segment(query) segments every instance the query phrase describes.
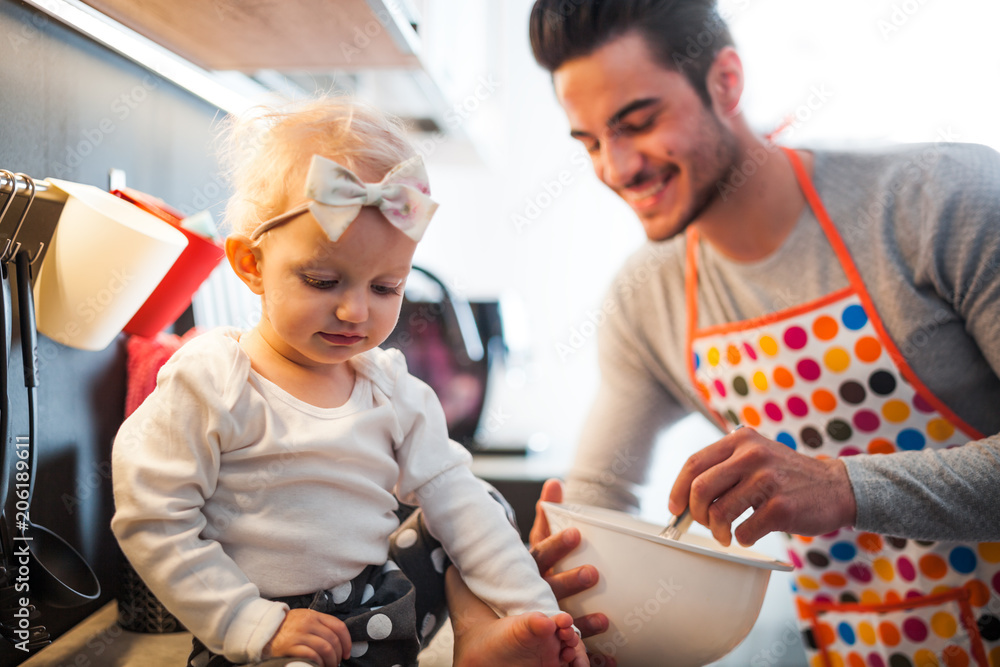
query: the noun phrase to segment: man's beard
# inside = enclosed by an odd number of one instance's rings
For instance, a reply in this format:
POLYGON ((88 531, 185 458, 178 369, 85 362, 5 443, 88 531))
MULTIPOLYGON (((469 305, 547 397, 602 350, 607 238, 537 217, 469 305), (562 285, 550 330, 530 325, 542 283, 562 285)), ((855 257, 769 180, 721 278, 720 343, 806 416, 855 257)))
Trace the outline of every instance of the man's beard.
POLYGON ((684 232, 693 224, 720 198, 723 184, 731 170, 736 167, 740 152, 737 138, 710 112, 705 114, 710 120, 711 124, 702 130, 702 145, 715 144, 715 152, 711 157, 697 153, 691 168, 692 186, 697 188, 693 194, 693 201, 691 207, 675 224, 675 229, 667 236, 660 240, 669 240, 684 232), (694 177, 705 171, 712 174, 699 186, 694 181, 694 177))

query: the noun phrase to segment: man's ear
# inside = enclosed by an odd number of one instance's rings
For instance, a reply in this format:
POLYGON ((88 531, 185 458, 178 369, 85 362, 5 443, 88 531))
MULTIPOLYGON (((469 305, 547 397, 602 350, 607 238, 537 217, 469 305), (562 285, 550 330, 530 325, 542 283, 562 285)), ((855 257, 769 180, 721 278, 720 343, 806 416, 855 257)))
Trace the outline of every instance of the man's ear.
POLYGON ((262 257, 259 246, 254 245, 245 235, 233 234, 226 238, 225 247, 226 255, 231 266, 237 275, 255 294, 259 295, 263 294, 262 272, 261 274, 262 257))
POLYGON ((730 118, 740 113, 739 105, 744 89, 744 74, 741 60, 735 49, 729 45, 722 48, 716 57, 708 73, 706 82, 709 93, 716 111, 723 118, 730 118))

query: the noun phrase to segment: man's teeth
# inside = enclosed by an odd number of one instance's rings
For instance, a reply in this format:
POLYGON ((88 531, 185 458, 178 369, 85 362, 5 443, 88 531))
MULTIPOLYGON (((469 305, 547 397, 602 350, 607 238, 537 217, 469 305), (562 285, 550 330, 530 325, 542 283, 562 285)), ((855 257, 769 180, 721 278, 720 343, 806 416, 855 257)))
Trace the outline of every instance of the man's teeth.
POLYGON ((643 199, 655 195, 666 185, 661 181, 655 183, 648 187, 642 190, 632 190, 632 198, 637 199, 643 199))

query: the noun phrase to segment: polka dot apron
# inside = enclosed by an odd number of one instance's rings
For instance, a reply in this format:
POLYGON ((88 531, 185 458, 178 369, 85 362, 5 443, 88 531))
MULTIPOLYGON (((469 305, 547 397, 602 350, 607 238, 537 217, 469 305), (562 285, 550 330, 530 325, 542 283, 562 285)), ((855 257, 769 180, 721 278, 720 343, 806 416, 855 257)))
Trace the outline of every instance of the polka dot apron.
MULTIPOLYGON (((724 430, 741 423, 804 454, 818 458, 943 448, 983 437, 943 405, 913 374, 884 328, 848 252, 797 155, 786 149, 801 187, 849 279, 850 286, 814 301, 755 319, 697 329, 697 232, 689 228, 687 242, 687 291, 689 371, 696 390, 724 430)), ((964 667, 968 665, 1000 667, 1000 625, 996 595, 1000 594, 1000 543, 984 544, 921 542, 844 529, 818 537, 789 536, 789 557, 795 567, 793 589, 812 667, 964 667)))

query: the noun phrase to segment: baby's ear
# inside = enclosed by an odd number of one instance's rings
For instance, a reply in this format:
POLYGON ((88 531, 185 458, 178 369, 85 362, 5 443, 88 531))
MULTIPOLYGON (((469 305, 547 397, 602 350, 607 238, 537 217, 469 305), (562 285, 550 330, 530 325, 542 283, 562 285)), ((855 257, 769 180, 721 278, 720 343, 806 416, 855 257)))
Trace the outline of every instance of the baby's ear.
POLYGON ((237 275, 255 294, 259 295, 263 293, 263 287, 261 271, 261 257, 260 248, 251 242, 248 237, 236 233, 227 237, 225 244, 226 255, 231 266, 237 275))

